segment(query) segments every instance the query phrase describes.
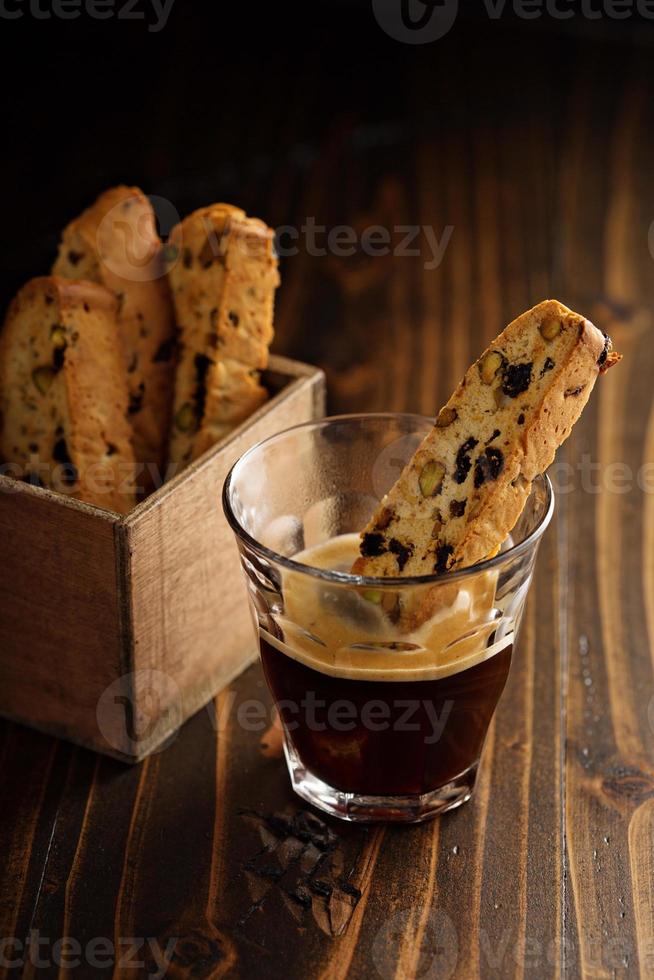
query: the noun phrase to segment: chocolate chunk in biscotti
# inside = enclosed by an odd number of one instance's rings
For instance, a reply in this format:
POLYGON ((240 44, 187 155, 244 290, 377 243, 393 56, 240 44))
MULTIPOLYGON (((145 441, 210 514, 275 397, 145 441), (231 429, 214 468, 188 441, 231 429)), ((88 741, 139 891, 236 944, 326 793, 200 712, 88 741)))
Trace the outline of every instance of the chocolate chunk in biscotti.
POLYGON ((183 467, 232 431, 265 401, 267 394, 258 375, 268 364, 268 351, 273 335, 273 311, 274 295, 279 279, 273 247, 273 232, 261 221, 247 217, 242 210, 225 204, 215 204, 192 213, 172 230, 169 241, 175 257, 168 271, 179 333, 180 353, 175 382, 175 400, 170 446, 170 461, 178 467, 183 467))
POLYGON ((110 291, 89 281, 72 281, 53 276, 33 279, 22 288, 10 306, 0 337, 0 457, 18 468, 19 474, 33 485, 49 488, 107 509, 124 513, 134 506, 135 465, 131 431, 127 421, 128 395, 126 377, 116 333, 116 299, 110 291))
POLYGON ((130 401, 129 421, 134 433, 134 443, 137 459, 142 465, 142 491, 151 491, 165 468, 172 404, 175 352, 174 315, 153 208, 146 196, 136 187, 119 186, 105 191, 94 203, 65 228, 53 272, 66 278, 90 280, 104 285, 116 295, 119 336, 127 372, 130 401))
POLYGON ((462 568, 484 559, 499 548, 518 519, 535 477, 550 465, 557 447, 566 439, 586 403, 598 375, 620 359, 607 339, 591 322, 552 299, 542 303, 518 317, 495 340, 467 372, 430 431, 362 533, 360 555, 352 572, 368 576, 411 576, 462 568), (402 549, 390 547, 393 541, 402 541, 402 549), (394 515, 390 528, 385 522, 388 513, 394 515))

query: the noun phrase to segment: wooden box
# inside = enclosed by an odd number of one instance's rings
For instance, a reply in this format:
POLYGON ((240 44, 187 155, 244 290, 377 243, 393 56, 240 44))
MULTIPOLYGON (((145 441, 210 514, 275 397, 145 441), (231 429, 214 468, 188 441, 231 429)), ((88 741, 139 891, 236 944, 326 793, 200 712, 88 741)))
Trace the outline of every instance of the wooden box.
POLYGON ((235 541, 223 515, 221 499, 222 484, 232 464, 253 444, 289 426, 324 414, 324 376, 320 370, 274 356, 267 376, 272 398, 230 436, 124 516, 0 476, 0 715, 128 761, 137 761, 162 745, 183 721, 203 706, 256 656, 255 638, 235 541))

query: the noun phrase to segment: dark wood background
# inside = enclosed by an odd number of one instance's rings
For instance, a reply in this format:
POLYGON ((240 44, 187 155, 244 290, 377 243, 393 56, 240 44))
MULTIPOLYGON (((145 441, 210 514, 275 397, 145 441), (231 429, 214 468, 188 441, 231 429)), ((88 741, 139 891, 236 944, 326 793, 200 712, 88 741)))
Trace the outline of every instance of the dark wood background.
MULTIPOLYGON (((0 971, 13 975, 134 975, 129 964, 59 969, 52 959, 57 939, 177 939, 168 976, 211 977, 632 977, 654 976, 654 478, 653 345, 652 340, 654 180, 654 22, 499 18, 463 12, 448 35, 431 45, 407 46, 383 35, 366 3, 203 5, 179 1, 165 30, 153 35, 139 22, 42 22, 29 17, 2 23, 4 298, 27 276, 47 268, 60 226, 103 187, 118 180, 134 182, 172 202, 181 213, 210 200, 229 199, 274 224, 368 225, 453 227, 440 267, 426 270, 431 251, 412 256, 311 256, 304 246, 283 261, 275 350, 321 364, 328 373, 331 410, 394 409, 434 413, 470 361, 510 318, 546 296, 556 296, 611 332, 625 362, 604 379, 560 458, 558 513, 544 540, 513 671, 486 746, 483 771, 474 800, 454 814, 417 828, 351 827, 307 811, 291 794, 274 735, 245 731, 236 719, 238 704, 267 695, 257 666, 188 723, 166 750, 133 769, 15 725, 0 722, 0 937, 42 936, 41 962, 0 971)), ((136 972, 156 970, 151 957, 136 972)))

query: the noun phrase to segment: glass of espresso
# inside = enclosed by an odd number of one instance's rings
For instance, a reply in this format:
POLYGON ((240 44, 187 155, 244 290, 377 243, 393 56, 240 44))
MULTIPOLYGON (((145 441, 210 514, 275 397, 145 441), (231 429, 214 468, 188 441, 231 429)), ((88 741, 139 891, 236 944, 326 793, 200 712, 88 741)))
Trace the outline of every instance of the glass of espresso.
POLYGON ((486 733, 505 684, 540 539, 554 511, 551 485, 546 477, 538 477, 513 533, 494 557, 459 571, 408 578, 368 578, 349 573, 358 554, 359 534, 434 422, 416 415, 377 414, 329 418, 293 427, 255 446, 234 465, 226 480, 223 497, 224 510, 236 536, 258 635, 264 673, 284 730, 286 760, 296 794, 322 810, 348 820, 418 822, 460 805, 472 795, 486 733))

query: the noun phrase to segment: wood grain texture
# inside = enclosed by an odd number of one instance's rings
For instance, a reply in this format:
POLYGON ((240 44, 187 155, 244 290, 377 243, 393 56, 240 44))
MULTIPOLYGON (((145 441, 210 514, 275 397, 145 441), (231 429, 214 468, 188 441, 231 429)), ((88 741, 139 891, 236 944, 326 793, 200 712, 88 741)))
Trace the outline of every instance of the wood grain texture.
MULTIPOLYGON (((124 943, 128 937, 150 938, 172 953, 166 972, 171 977, 297 978, 399 980, 416 977, 646 978, 654 975, 654 404, 654 276, 647 231, 654 214, 654 112, 649 98, 654 80, 650 54, 624 43, 593 45, 569 36, 546 62, 552 70, 534 72, 528 50, 514 43, 465 45, 455 33, 435 53, 398 57, 395 99, 376 130, 346 111, 297 171, 281 162, 268 187, 256 185, 256 211, 275 221, 397 225, 415 222, 454 229, 440 265, 425 270, 429 252, 411 256, 312 256, 305 250, 283 263, 276 347, 326 369, 332 411, 391 409, 431 412, 443 402, 473 356, 516 314, 549 294, 586 313, 611 334, 626 359, 603 380, 552 471, 559 490, 556 516, 543 541, 512 671, 486 745, 474 801, 434 823, 414 828, 349 826, 321 816, 300 804, 290 790, 260 668, 253 665, 183 726, 164 751, 131 768, 4 722, 0 729, 0 935, 24 939, 32 928, 51 939, 105 937, 119 952, 98 970, 83 958, 74 975, 133 977, 124 943), (261 725, 248 731, 239 714, 254 699, 267 706, 261 725), (512 75, 497 73, 502 61, 510 60, 512 75)), ((285 113, 261 114, 271 138, 308 131, 321 103, 313 88, 333 52, 303 68, 307 88, 292 85, 285 113)), ((237 109, 228 106, 221 133, 248 146, 237 109)), ((140 972, 157 969, 152 946, 143 942, 140 972)), ((153 630, 161 619, 160 649, 167 643, 165 616, 153 605, 153 630)), ((57 978, 70 971, 53 963, 37 972, 57 978)), ((147 607, 147 567, 137 571, 147 607)))

